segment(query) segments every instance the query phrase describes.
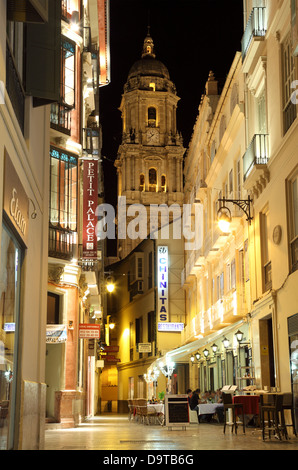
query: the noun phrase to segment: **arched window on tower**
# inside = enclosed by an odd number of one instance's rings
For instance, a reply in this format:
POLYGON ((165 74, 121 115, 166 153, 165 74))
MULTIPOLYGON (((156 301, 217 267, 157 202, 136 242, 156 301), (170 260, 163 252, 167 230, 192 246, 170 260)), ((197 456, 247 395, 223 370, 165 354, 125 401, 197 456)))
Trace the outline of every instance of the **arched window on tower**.
POLYGON ((145 191, 145 178, 144 174, 141 174, 140 176, 140 180, 139 191, 145 191))
POLYGON ((149 171, 149 191, 152 192, 156 192, 157 190, 157 173, 155 168, 150 168, 149 171))
POLYGON ((156 108, 154 107, 149 107, 148 110, 148 127, 156 127, 156 116, 157 118, 156 108))
POLYGON ((163 175, 161 177, 161 190, 162 192, 166 192, 166 177, 167 176, 163 175))

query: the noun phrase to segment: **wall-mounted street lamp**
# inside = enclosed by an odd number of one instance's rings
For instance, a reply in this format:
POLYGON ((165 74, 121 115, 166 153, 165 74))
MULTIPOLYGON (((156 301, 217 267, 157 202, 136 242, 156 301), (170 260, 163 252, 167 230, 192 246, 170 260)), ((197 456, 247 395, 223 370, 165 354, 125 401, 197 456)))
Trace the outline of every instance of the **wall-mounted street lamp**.
POLYGON ((229 348, 229 344, 230 344, 229 340, 225 337, 222 342, 223 342, 224 348, 227 350, 229 348))
POLYGON ((203 352, 204 355, 206 359, 207 359, 207 358, 209 355, 209 350, 205 348, 203 352))
POLYGON ((194 363, 195 357, 192 355, 190 358, 191 363, 194 363))
POLYGON ((201 356, 201 355, 198 351, 195 355, 195 356, 198 362, 200 360, 201 356))
POLYGON ((232 203, 236 205, 245 213, 247 222, 250 224, 253 218, 251 214, 251 206, 252 200, 249 195, 247 200, 225 199, 227 198, 218 199, 218 202, 221 202, 222 204, 217 213, 218 224, 220 229, 225 233, 229 232, 230 225, 232 221, 231 210, 224 204, 228 203, 232 203))
POLYGON ((215 355, 217 353, 218 347, 215 343, 211 346, 211 347, 214 354, 215 355))

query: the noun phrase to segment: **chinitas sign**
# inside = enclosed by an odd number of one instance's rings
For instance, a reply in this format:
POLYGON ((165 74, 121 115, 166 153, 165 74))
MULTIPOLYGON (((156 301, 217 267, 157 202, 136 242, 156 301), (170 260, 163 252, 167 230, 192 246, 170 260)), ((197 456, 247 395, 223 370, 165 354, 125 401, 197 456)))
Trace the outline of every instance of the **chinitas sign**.
POLYGON ((157 268, 158 270, 158 303, 157 301, 158 309, 158 322, 168 322, 168 246, 158 246, 157 268))
POLYGON ((83 259, 97 259, 97 232, 96 234, 97 216, 98 192, 98 161, 94 159, 85 159, 83 163, 83 259))

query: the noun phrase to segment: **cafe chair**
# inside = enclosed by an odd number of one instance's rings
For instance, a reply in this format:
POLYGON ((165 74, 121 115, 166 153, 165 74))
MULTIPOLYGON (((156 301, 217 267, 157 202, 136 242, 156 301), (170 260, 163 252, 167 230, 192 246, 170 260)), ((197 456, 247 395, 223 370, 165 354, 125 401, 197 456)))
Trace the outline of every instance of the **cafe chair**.
POLYGON ((292 427, 294 435, 297 437, 297 434, 295 426, 294 410, 293 403, 293 394, 291 393, 284 393, 283 395, 283 399, 281 415, 281 422, 284 430, 285 436, 288 440, 289 435, 288 437, 287 427, 292 427), (285 419, 285 410, 290 410, 291 422, 290 424, 286 424, 285 419))
POLYGON ((226 425, 227 423, 226 418, 226 414, 229 409, 232 409, 233 422, 232 425, 232 433, 235 426, 235 434, 237 434, 237 429, 238 425, 237 421, 236 410, 240 410, 242 415, 243 433, 245 433, 245 426, 244 411, 243 404, 241 403, 233 403, 232 396, 232 394, 228 393, 222 393, 223 402, 224 408, 224 427, 223 431, 225 434, 226 425))
POLYGON ((285 429, 282 422, 278 416, 282 414, 283 396, 281 393, 276 395, 260 395, 260 404, 261 418, 262 434, 263 440, 265 440, 266 430, 268 431, 269 440, 271 437, 271 431, 281 441, 281 435, 282 431, 285 435, 285 429))

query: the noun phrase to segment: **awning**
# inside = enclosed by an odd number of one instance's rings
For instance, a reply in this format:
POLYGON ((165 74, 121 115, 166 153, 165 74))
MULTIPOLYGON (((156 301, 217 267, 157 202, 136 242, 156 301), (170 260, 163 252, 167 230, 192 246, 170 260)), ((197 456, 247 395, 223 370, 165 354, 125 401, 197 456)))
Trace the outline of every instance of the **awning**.
POLYGON ((195 352, 199 349, 209 344, 215 342, 219 338, 228 334, 237 328, 244 323, 244 320, 241 320, 215 332, 207 336, 193 341, 180 347, 167 352, 165 355, 157 359, 152 363, 148 369, 152 369, 155 367, 159 368, 160 364, 165 364, 168 362, 184 362, 189 361, 189 355, 195 352))

